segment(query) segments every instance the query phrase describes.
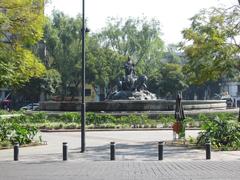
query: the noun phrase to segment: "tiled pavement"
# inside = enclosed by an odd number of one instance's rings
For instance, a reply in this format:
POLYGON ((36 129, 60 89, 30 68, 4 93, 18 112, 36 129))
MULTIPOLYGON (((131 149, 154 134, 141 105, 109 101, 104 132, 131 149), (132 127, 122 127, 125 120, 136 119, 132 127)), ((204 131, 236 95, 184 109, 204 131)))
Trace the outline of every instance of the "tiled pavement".
MULTIPOLYGON (((172 131, 151 131, 145 132, 88 132, 86 141, 87 143, 86 153, 79 153, 80 147, 80 132, 70 133, 42 133, 43 138, 48 141, 48 145, 25 148, 20 148, 19 162, 12 162, 13 155, 12 150, 0 150, 0 180, 24 180, 35 179, 39 180, 76 179, 82 180, 89 179, 97 180, 104 179, 128 180, 133 179, 240 179, 240 151, 230 152, 212 152, 212 160, 205 160, 205 151, 200 149, 188 149, 181 147, 174 147, 164 146, 164 161, 157 161, 157 142, 161 140, 170 140, 172 137, 172 131), (116 148, 116 161, 109 161, 109 141, 114 141, 117 143, 116 148), (62 161, 62 142, 67 141, 69 145, 69 159, 66 163, 62 161)), ((197 131, 188 131, 187 134, 193 136, 197 135, 197 131)))
POLYGON ((50 162, 8 162, 0 163, 0 179, 3 180, 69 180, 140 180, 169 179, 200 179, 198 180, 207 179, 230 179, 239 180, 240 174, 240 161, 217 161, 201 160, 199 161, 179 161, 175 162, 153 161, 86 161, 50 162))

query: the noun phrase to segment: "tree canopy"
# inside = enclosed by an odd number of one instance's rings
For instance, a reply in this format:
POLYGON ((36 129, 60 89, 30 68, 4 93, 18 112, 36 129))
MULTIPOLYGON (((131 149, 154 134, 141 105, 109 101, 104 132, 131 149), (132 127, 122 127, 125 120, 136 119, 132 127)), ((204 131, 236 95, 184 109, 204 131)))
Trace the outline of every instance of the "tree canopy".
POLYGON ((0 87, 5 86, 18 86, 22 85, 26 82, 33 77, 39 77, 43 75, 45 71, 45 67, 40 62, 38 58, 34 55, 30 49, 30 46, 34 44, 40 40, 43 35, 44 15, 43 11, 44 5, 44 0, 1 0, 0 3, 0 73, 0 87))
MULTIPOLYGON (((182 90, 186 85, 182 86, 184 78, 181 69, 181 58, 179 58, 174 45, 165 52, 160 30, 159 22, 153 19, 149 21, 145 18, 129 18, 125 20, 116 18, 110 18, 106 26, 101 32, 87 34, 86 39, 86 82, 93 85, 94 87, 99 86, 101 92, 107 87, 110 91, 124 75, 124 62, 127 61, 128 55, 132 58, 135 64, 137 75, 145 75, 149 77, 148 87, 159 95, 164 95, 169 92, 172 96, 177 90, 182 90), (171 88, 160 89, 158 85, 163 84, 163 79, 167 82, 172 83, 171 88), (163 57, 167 59, 167 63, 171 63, 163 67, 163 57), (168 69, 171 75, 167 74, 168 69), (177 83, 178 79, 181 82, 177 83)), ((81 30, 82 20, 79 16, 72 18, 59 11, 54 11, 45 28, 45 32, 44 39, 46 43, 48 57, 50 68, 54 68, 60 73, 62 81, 62 91, 61 95, 70 95, 67 91, 71 89, 78 93, 77 89, 81 84, 81 47, 82 43, 81 30)), ((76 95, 76 93, 72 93, 71 95, 76 95)))
POLYGON ((158 66, 163 53, 164 48, 164 44, 161 38, 160 24, 157 20, 153 19, 149 20, 145 17, 139 18, 134 18, 130 17, 126 19, 118 18, 112 18, 108 19, 107 25, 103 29, 99 35, 99 39, 102 46, 113 50, 121 55, 126 56, 130 56, 133 60, 136 65, 136 71, 140 74, 150 75, 153 70, 153 68, 158 66))
POLYGON ((240 6, 235 6, 226 9, 222 8, 212 8, 207 10, 203 10, 191 18, 191 27, 186 29, 182 32, 185 40, 182 44, 182 48, 184 51, 188 59, 188 63, 184 66, 184 71, 187 75, 191 83, 201 84, 209 80, 217 80, 222 77, 233 77, 239 76, 240 62, 240 43, 239 39, 240 33, 240 6))

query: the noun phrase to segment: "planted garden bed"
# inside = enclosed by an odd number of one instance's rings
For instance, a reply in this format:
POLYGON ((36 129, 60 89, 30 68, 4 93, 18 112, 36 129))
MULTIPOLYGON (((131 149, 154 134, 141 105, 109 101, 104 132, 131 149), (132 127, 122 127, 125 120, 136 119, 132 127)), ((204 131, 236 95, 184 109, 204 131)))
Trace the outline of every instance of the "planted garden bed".
MULTIPOLYGON (((34 139, 38 139, 40 143, 42 138, 36 137, 38 130, 50 131, 53 130, 67 130, 80 129, 81 120, 80 113, 75 112, 68 113, 68 112, 54 116, 50 116, 45 113, 38 113, 18 116, 7 119, 0 119, 1 123, 0 128, 0 145, 8 142, 12 144, 16 142, 23 145, 32 143, 34 139)), ((213 113, 211 114, 203 114, 188 116, 184 121, 184 126, 187 128, 201 128, 201 133, 197 140, 187 137, 186 138, 199 146, 203 146, 208 139, 212 142, 212 146, 217 149, 228 150, 240 150, 240 129, 237 115, 234 113, 213 113)), ((86 115, 86 129, 99 129, 97 130, 106 129, 128 129, 159 129, 166 128, 171 129, 175 119, 173 115, 163 115, 155 116, 155 118, 150 118, 147 114, 135 115, 134 114, 127 116, 115 116, 107 114, 88 113, 86 115)))

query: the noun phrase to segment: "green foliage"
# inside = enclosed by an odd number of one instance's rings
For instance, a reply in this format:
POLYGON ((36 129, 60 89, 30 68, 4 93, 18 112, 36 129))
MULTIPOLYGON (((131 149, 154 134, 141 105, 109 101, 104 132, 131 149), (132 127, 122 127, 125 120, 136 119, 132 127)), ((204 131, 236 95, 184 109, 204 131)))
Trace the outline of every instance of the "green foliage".
POLYGON ((4 110, 0 109, 0 115, 3 115, 8 114, 10 113, 6 110, 4 110))
POLYGON ((59 87, 61 83, 61 76, 59 72, 57 70, 53 69, 48 69, 44 75, 41 79, 41 85, 40 85, 42 90, 47 94, 51 95, 52 94, 56 93, 56 92, 59 87))
POLYGON ((196 120, 195 120, 191 117, 186 117, 184 120, 185 125, 189 127, 194 127, 195 125, 196 120))
MULTIPOLYGON (((139 18, 132 18, 130 17, 126 19, 116 18, 109 18, 106 27, 102 29, 99 33, 86 34, 86 82, 94 86, 99 86, 102 93, 106 87, 111 91, 117 83, 124 75, 123 63, 127 60, 127 56, 131 56, 135 64, 137 75, 144 74, 149 78, 148 84, 149 90, 163 96, 170 93, 172 95, 176 93, 172 91, 181 90, 185 88, 185 82, 180 64, 182 60, 176 53, 176 47, 169 48, 168 56, 165 54, 169 64, 163 65, 161 61, 164 53, 164 44, 161 38, 161 34, 159 22, 154 19, 149 20, 145 17, 139 18)), ((72 18, 58 11, 54 11, 51 18, 49 18, 45 28, 44 38, 47 49, 47 63, 49 67, 57 70, 61 76, 61 96, 76 96, 81 80, 81 65, 79 59, 81 56, 81 49, 82 41, 81 32, 82 20, 80 16, 72 18)))
POLYGON ((127 58, 108 48, 101 48, 100 43, 95 36, 90 39, 89 38, 88 47, 88 51, 87 56, 88 60, 88 64, 91 70, 92 71, 87 71, 86 73, 88 77, 92 78, 87 80, 90 82, 94 85, 96 86, 97 85, 101 87, 102 88, 106 87, 108 85, 110 89, 114 86, 116 85, 116 80, 119 78, 123 77, 124 73, 123 70, 123 65, 127 58))
POLYGON ((184 63, 185 59, 181 56, 179 56, 183 53, 178 51, 177 46, 172 44, 173 45, 169 45, 166 52, 164 52, 163 58, 162 58, 158 68, 154 71, 151 74, 148 78, 147 84, 149 91, 155 93, 158 97, 162 97, 171 99, 177 95, 175 94, 179 91, 183 91, 186 87, 187 89, 186 78, 182 70, 182 67, 184 63))
POLYGON ((176 121, 173 115, 168 115, 170 116, 160 116, 160 119, 159 117, 158 122, 162 124, 164 126, 162 127, 167 127, 172 126, 173 123, 176 122, 176 121))
MULTIPOLYGON (((96 114, 94 118, 94 124, 97 125, 108 123, 115 123, 116 119, 114 116, 106 114, 107 115, 103 114, 96 114)), ((91 123, 86 123, 89 124, 91 123)), ((88 121, 88 118, 87 119, 88 121)))
POLYGON ((200 145, 204 145, 207 141, 211 141, 213 147, 218 149, 225 150, 229 150, 227 149, 234 150, 238 150, 240 147, 240 125, 236 118, 231 117, 233 116, 226 115, 224 116, 217 116, 214 118, 208 118, 204 117, 205 119, 201 127, 202 131, 199 136, 197 144, 200 145))
POLYGON ((158 21, 154 19, 149 20, 145 17, 139 18, 131 18, 131 17, 125 20, 120 18, 109 18, 107 25, 99 34, 100 43, 104 46, 103 47, 112 49, 118 53, 124 56, 131 56, 135 62, 137 74, 144 74, 148 76, 152 73, 154 68, 158 66, 163 53, 163 42, 160 37, 161 33, 160 30, 160 26, 158 21))
POLYGON ((44 15, 43 11, 44 5, 44 0, 23 0, 19 1, 11 0, 0 0, 0 7, 1 8, 0 15, 0 69, 0 86, 7 86, 12 85, 19 86, 26 82, 33 77, 41 77, 45 70, 45 67, 41 64, 36 56, 27 48, 34 44, 42 38, 43 33, 44 15))
POLYGON ((181 91, 185 88, 187 87, 184 76, 182 72, 182 68, 181 65, 177 64, 166 63, 161 66, 161 70, 162 79, 160 80, 159 87, 160 92, 161 96, 165 97, 169 95, 174 96, 178 92, 176 91, 181 91))
POLYGON ((32 123, 43 123, 47 121, 47 117, 48 118, 46 113, 42 112, 37 112, 39 113, 34 113, 33 115, 29 116, 26 117, 29 118, 29 122, 32 123))
MULTIPOLYGON (((48 63, 50 67, 56 69, 60 73, 61 77, 61 88, 62 90, 61 95, 63 96, 70 95, 74 96, 78 90, 78 87, 81 81, 81 65, 79 57, 83 56, 81 51, 82 41, 81 32, 82 20, 80 16, 78 16, 75 18, 71 18, 60 12, 54 10, 53 14, 53 18, 49 20, 45 28, 45 36, 47 51, 47 58, 49 61, 48 63)), ((103 47, 101 45, 102 42, 99 40, 98 35, 92 34, 90 35, 86 34, 86 82, 95 86, 99 86, 105 88, 109 83, 109 86, 113 86, 117 77, 121 77, 123 73, 122 65, 125 60, 124 57, 113 50, 109 48, 103 47)))
POLYGON ((191 18, 192 23, 190 28, 185 29, 182 33, 185 40, 181 45, 188 59, 188 63, 184 66, 184 71, 187 75, 191 83, 201 84, 209 80, 217 80, 223 76, 227 76, 231 78, 239 76, 239 61, 240 43, 238 37, 240 34, 240 13, 239 6, 234 6, 234 7, 225 9, 219 8, 212 8, 208 10, 201 10, 198 14, 191 18))
POLYGON ((63 127, 65 129, 77 129, 78 128, 79 129, 80 128, 80 124, 78 123, 66 123, 68 124, 64 124, 63 127))
MULTIPOLYGON (((67 90, 69 90, 70 86, 75 88, 73 91, 78 92, 77 91, 76 87, 77 88, 81 81, 81 65, 80 61, 81 53, 81 28, 82 24, 80 15, 75 18, 72 18, 63 14, 63 13, 58 11, 54 11, 52 15, 53 17, 52 19, 48 19, 45 28, 44 38, 46 42, 47 52, 48 65, 49 67, 58 71, 61 77, 61 86, 62 90, 61 94, 66 97, 67 93, 67 90)), ((86 72, 92 72, 87 63, 86 65, 86 72)), ((60 79, 58 77, 54 79, 60 79)), ((69 95, 75 95, 73 93, 69 95)))
POLYGON ((81 120, 80 116, 80 113, 70 112, 66 112, 60 116, 61 121, 67 123, 80 123, 80 118, 81 120))
POLYGON ((21 145, 24 144, 28 144, 32 142, 38 131, 38 129, 34 126, 27 125, 21 123, 26 122, 26 120, 22 118, 12 118, 9 120, 10 119, 4 120, 0 120, 1 121, 0 126, 0 142, 10 142, 11 144, 18 143, 21 145))

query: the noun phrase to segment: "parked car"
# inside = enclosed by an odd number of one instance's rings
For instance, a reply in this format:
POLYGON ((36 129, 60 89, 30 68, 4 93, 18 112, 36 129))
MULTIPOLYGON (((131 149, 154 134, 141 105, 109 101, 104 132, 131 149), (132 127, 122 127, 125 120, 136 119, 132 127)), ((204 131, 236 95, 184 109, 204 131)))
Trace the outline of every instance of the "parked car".
POLYGON ((27 105, 20 108, 22 110, 30 110, 34 111, 39 110, 39 103, 31 103, 27 105))

